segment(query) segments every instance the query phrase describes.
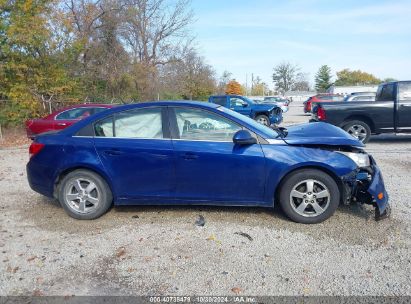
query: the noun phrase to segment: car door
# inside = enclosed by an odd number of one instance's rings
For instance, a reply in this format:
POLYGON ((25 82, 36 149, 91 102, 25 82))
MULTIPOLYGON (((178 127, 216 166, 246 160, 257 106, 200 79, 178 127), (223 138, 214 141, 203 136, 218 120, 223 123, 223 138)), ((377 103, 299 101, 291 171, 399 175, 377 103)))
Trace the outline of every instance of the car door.
POLYGON ((229 99, 230 109, 235 111, 246 116, 250 116, 252 111, 251 106, 248 102, 238 97, 229 96, 231 97, 229 99))
POLYGON ((398 116, 397 127, 399 131, 411 131, 411 82, 400 82, 398 86, 398 112, 398 116))
POLYGON ((216 111, 189 107, 170 107, 169 113, 173 145, 176 158, 176 189, 175 194, 176 198, 187 201, 218 202, 232 204, 241 204, 253 202, 261 202, 264 196, 265 182, 265 159, 260 145, 238 146, 233 143, 232 138, 235 132, 242 129, 240 125, 216 113, 216 111))
POLYGON ((105 168, 109 175, 120 203, 127 202, 150 200, 152 202, 170 197, 173 189, 174 174, 173 149, 167 126, 164 122, 165 118, 163 107, 149 107, 141 108, 120 112, 99 121, 94 124, 95 133, 94 144, 97 152, 105 168))

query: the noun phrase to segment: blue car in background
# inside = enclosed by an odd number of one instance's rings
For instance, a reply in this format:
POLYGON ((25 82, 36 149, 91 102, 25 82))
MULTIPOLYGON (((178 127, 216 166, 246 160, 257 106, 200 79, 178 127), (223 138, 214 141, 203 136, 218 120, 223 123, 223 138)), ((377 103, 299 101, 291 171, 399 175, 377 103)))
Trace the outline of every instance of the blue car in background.
POLYGON ((236 95, 222 95, 218 96, 210 96, 208 102, 223 106, 243 115, 247 116, 266 126, 277 125, 281 123, 283 119, 282 115, 283 111, 280 106, 273 104, 259 103, 252 100, 244 96, 236 95))
POLYGON ((77 219, 94 219, 100 217, 113 205, 191 205, 252 206, 272 207, 278 203, 290 219, 302 223, 318 223, 330 217, 341 203, 358 202, 374 205, 378 220, 388 214, 388 199, 381 173, 373 158, 362 150, 363 144, 339 128, 325 123, 312 123, 292 127, 271 129, 247 117, 216 104, 195 102, 176 101, 145 103, 121 106, 91 116, 57 133, 37 136, 30 147, 30 160, 27 165, 28 180, 32 189, 48 197, 55 197, 70 216, 77 219))

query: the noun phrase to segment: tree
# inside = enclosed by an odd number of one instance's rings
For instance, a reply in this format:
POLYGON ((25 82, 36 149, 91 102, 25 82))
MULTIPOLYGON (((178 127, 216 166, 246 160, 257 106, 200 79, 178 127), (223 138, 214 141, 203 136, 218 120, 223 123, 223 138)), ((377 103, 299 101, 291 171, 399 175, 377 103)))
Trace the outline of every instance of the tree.
POLYGON ((227 84, 225 91, 226 94, 231 95, 242 95, 243 93, 243 89, 240 83, 239 83, 234 79, 227 84))
POLYGON ((350 69, 344 69, 338 72, 337 73, 337 80, 335 81, 335 85, 341 86, 360 85, 372 85, 381 83, 381 80, 369 73, 364 72, 360 70, 351 71, 350 69))
POLYGON ((181 60, 170 64, 161 69, 162 79, 162 88, 166 91, 165 95, 176 98, 180 98, 192 100, 207 100, 210 95, 215 91, 216 87, 214 76, 214 72, 211 66, 205 63, 204 58, 198 55, 196 51, 191 51, 181 60))
POLYGON ((0 70, 0 95, 4 96, 8 101, 1 115, 8 122, 14 124, 34 115, 39 115, 41 103, 48 102, 57 97, 70 92, 76 84, 67 74, 61 59, 62 55, 49 27, 47 15, 51 14, 53 1, 41 0, 34 1, 30 0, 10 1, 0 0, 0 55, 1 59, 0 70))
POLYGON ((289 91, 292 87, 295 82, 300 69, 297 65, 294 65, 288 62, 283 62, 275 67, 274 70, 273 76, 273 80, 277 90, 283 93, 289 91))
POLYGON ((232 75, 233 74, 228 71, 224 71, 219 79, 217 87, 217 94, 224 94, 227 85, 231 79, 232 75))
POLYGON ((331 69, 330 67, 326 65, 322 65, 319 69, 315 77, 315 87, 318 92, 326 92, 326 91, 332 84, 331 80, 332 78, 331 73, 331 69))
POLYGON ((310 84, 308 80, 307 74, 303 73, 298 73, 296 77, 296 80, 292 87, 292 90, 295 91, 310 91, 310 84))
POLYGON ((269 90, 269 89, 266 83, 265 84, 259 76, 257 76, 257 77, 253 79, 251 90, 251 95, 254 96, 262 96, 268 94, 269 90))

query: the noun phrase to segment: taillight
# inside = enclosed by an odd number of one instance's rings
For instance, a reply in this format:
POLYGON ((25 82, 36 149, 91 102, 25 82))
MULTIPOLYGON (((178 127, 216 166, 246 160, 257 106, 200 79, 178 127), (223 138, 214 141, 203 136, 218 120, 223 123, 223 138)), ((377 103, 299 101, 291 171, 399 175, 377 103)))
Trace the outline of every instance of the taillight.
POLYGON ((41 151, 45 145, 41 143, 34 142, 30 145, 29 150, 30 159, 32 157, 41 151))
POLYGON ((326 120, 326 113, 324 109, 322 107, 318 106, 317 109, 317 116, 318 120, 326 120))

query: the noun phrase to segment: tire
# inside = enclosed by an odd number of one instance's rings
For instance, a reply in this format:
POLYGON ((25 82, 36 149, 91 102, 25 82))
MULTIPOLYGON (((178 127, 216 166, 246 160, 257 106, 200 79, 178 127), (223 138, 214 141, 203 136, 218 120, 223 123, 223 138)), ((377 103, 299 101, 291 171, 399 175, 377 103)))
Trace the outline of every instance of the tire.
POLYGON ((259 115, 258 114, 255 118, 255 122, 256 121, 264 125, 269 126, 270 126, 270 122, 268 116, 267 116, 263 114, 259 115))
POLYGON ((306 224, 313 224, 322 222, 332 216, 338 207, 340 200, 340 190, 333 178, 326 173, 322 171, 314 169, 303 169, 292 173, 287 177, 282 184, 279 195, 280 203, 282 209, 289 218, 296 222, 306 224), (312 192, 308 190, 312 181, 312 192))
POLYGON ((370 138, 371 134, 371 130, 368 124, 362 121, 358 120, 353 120, 344 125, 343 129, 348 133, 359 140, 364 144, 368 142, 370 138))
POLYGON ((69 173, 59 182, 58 193, 59 202, 66 212, 73 218, 81 220, 90 220, 95 219, 103 215, 111 207, 113 199, 110 188, 104 179, 100 176, 92 171, 80 169, 69 173))

